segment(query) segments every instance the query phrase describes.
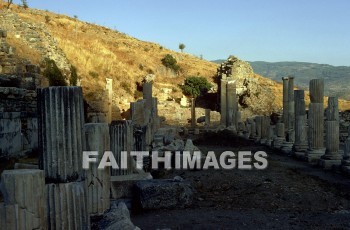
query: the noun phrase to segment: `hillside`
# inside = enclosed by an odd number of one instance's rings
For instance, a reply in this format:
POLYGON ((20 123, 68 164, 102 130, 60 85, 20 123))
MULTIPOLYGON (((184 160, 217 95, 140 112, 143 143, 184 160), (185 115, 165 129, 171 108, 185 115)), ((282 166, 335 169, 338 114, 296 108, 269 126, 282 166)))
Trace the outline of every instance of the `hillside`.
MULTIPOLYGON (((16 48, 17 55, 21 58, 29 59, 33 63, 42 65, 42 60, 46 57, 55 61, 68 82, 73 65, 76 69, 82 86, 84 90, 84 95, 90 106, 98 110, 99 102, 104 100, 106 78, 113 78, 113 105, 122 113, 128 111, 131 101, 136 101, 141 95, 138 86, 147 74, 153 74, 157 77, 154 82, 154 96, 159 98, 159 114, 176 123, 184 122, 190 117, 188 108, 181 107, 179 101, 183 96, 178 86, 189 76, 203 76, 214 84, 216 72, 218 65, 214 63, 199 58, 193 55, 173 51, 154 43, 142 41, 115 30, 93 24, 80 21, 74 18, 45 11, 33 9, 26 9, 12 4, 10 10, 5 9, 4 4, 0 0, 0 29, 5 29, 8 35, 7 39, 10 45, 16 48), (177 59, 180 70, 177 74, 163 65, 161 61, 168 53, 177 59)), ((253 73, 248 63, 239 61, 236 67, 238 72, 243 68, 249 69, 249 73, 239 77, 239 84, 244 86, 245 92, 241 92, 241 100, 249 105, 244 105, 248 115, 254 114, 264 114, 280 111, 282 102, 282 85, 253 73), (260 102, 270 97, 272 92, 275 96, 273 100, 269 100, 264 104, 260 102)), ((350 109, 350 103, 341 103, 342 109, 350 109)))
POLYGON ((250 62, 251 65, 256 73, 264 76, 276 81, 281 81, 281 77, 290 75, 295 77, 295 81, 298 86, 302 88, 308 88, 309 80, 316 78, 323 78, 325 81, 325 94, 329 96, 338 96, 350 100, 350 85, 344 83, 350 81, 350 66, 333 66, 324 64, 320 64, 301 62, 279 62, 273 63, 258 61, 256 62, 250 62))

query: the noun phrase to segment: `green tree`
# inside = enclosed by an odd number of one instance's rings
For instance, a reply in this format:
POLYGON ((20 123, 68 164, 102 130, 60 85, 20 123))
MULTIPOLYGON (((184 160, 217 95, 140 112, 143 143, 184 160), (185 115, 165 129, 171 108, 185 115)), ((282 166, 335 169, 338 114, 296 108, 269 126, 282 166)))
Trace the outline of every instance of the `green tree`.
POLYGON ((176 72, 178 72, 180 68, 177 64, 177 62, 175 58, 173 56, 169 54, 168 54, 161 60, 163 65, 168 68, 172 69, 176 72))
POLYGON ((186 46, 182 43, 179 44, 179 49, 180 49, 182 53, 183 51, 184 50, 186 46))
POLYGON ((67 86, 67 84, 63 75, 57 66, 54 60, 48 59, 46 59, 45 62, 45 67, 46 67, 43 73, 43 75, 47 78, 48 78, 50 87, 51 86, 67 86))
POLYGON ((208 91, 212 86, 207 80, 207 79, 203 77, 192 76, 185 78, 184 84, 180 86, 184 95, 189 96, 195 98, 208 92, 208 91))

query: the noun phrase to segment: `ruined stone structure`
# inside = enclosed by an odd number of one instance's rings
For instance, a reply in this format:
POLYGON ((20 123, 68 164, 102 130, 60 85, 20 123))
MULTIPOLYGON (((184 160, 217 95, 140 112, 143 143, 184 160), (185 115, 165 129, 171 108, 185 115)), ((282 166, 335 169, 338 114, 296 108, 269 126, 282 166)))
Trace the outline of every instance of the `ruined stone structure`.
POLYGON ((220 113, 221 115, 220 124, 225 127, 229 127, 234 130, 238 130, 238 123, 239 121, 238 116, 239 108, 237 95, 236 82, 232 73, 232 62, 228 61, 224 63, 218 68, 217 75, 220 82, 218 92, 219 97, 220 113))
POLYGON ((6 42, 7 33, 0 29, 0 157, 14 157, 35 151, 37 150, 38 146, 37 131, 38 133, 37 118, 36 87, 40 85, 40 68, 31 64, 26 60, 18 59, 15 55, 15 49, 6 42))
POLYGON ((295 141, 293 146, 293 150, 296 155, 304 156, 306 152, 308 147, 307 136, 307 118, 305 105, 304 90, 296 90, 294 91, 295 111, 295 141))
POLYGON ((310 96, 309 115, 308 119, 309 129, 308 127, 309 146, 307 154, 307 158, 309 162, 313 163, 317 163, 321 156, 325 154, 324 141, 324 83, 323 79, 314 79, 310 81, 310 96))

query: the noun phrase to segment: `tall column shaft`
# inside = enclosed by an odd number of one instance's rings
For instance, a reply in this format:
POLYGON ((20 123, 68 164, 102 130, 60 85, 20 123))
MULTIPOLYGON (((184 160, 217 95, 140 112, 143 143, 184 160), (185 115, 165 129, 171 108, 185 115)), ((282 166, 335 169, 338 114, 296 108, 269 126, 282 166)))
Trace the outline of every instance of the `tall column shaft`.
POLYGON ((288 130, 289 120, 288 121, 289 107, 289 79, 288 77, 284 77, 282 78, 283 82, 283 122, 285 126, 284 128, 287 130, 288 130))
POLYGON ((237 102, 236 89, 236 85, 235 81, 228 81, 227 84, 227 107, 226 122, 227 126, 236 126, 236 119, 237 121, 236 115, 238 107, 237 102))
POLYGON ((289 142, 294 142, 295 140, 295 134, 294 130, 295 122, 295 114, 294 89, 294 77, 289 77, 288 90, 288 128, 288 132, 289 142))
POLYGON ((81 87, 48 87, 50 88, 38 89, 38 104, 39 126, 39 141, 42 158, 40 168, 45 170, 45 178, 59 182, 76 181, 84 178, 84 172, 82 169, 82 151, 84 143, 82 136, 83 132, 84 118, 83 97, 81 87))
POLYGON ((308 143, 307 142, 307 119, 305 105, 305 96, 304 90, 295 90, 294 93, 295 113, 295 124, 294 128, 295 132, 295 137, 294 150, 298 152, 301 151, 306 151, 308 143))
POLYGON ((220 124, 226 127, 227 126, 226 121, 227 123, 227 89, 226 84, 227 86, 227 80, 221 79, 220 84, 220 113, 221 115, 220 124))
POLYGON ((210 116, 211 110, 210 109, 206 109, 205 112, 205 124, 206 126, 210 126, 210 116))
MULTIPOLYGON (((91 164, 87 173, 86 180, 85 180, 87 191, 87 201, 88 213, 91 215, 101 215, 110 208, 110 174, 111 168, 107 167, 104 169, 98 169, 98 164, 91 164)), ((84 149, 87 151, 98 151, 97 162, 100 162, 105 151, 110 151, 110 142, 109 127, 107 123, 91 123, 89 124, 85 124, 84 128, 86 141, 86 146, 84 149)))
POLYGON ((309 139, 309 149, 311 150, 315 150, 324 148, 324 107, 323 103, 311 103, 309 107, 309 133, 308 131, 309 139))
POLYGON ((324 80, 322 79, 315 79, 311 80, 309 85, 310 97, 310 102, 313 103, 323 103, 324 101, 324 80))
POLYGON ((339 122, 337 121, 326 121, 326 155, 331 155, 340 153, 339 152, 339 122))
POLYGON ((143 85, 143 99, 147 100, 146 101, 146 107, 150 112, 152 109, 152 103, 153 105, 152 98, 152 91, 153 86, 152 82, 145 82, 143 85))
POLYGON ((339 121, 339 114, 338 101, 338 97, 329 97, 328 100, 327 115, 327 120, 330 121, 339 121))

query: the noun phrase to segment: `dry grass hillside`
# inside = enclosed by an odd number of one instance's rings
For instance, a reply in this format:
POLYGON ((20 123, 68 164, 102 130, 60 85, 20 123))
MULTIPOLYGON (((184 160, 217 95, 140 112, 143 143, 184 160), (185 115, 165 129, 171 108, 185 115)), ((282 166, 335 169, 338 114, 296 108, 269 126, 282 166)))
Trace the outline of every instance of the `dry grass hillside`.
MULTIPOLYGON (((182 83, 187 76, 196 76, 198 75, 206 77, 209 81, 213 82, 218 65, 189 54, 177 52, 167 49, 158 44, 142 41, 117 31, 104 27, 80 21, 74 18, 45 11, 31 9, 27 9, 14 5, 11 6, 10 10, 6 10, 3 2, 0 2, 1 9, 4 13, 9 12, 18 15, 21 20, 45 29, 57 41, 57 45, 64 53, 70 64, 74 65, 77 69, 78 76, 81 80, 85 95, 88 100, 93 98, 101 92, 104 91, 106 78, 113 78, 114 102, 120 109, 128 110, 129 102, 134 100, 140 95, 137 91, 137 83, 140 83, 147 74, 156 74, 154 94, 161 98, 165 88, 170 89, 171 93, 170 97, 175 99, 182 97, 178 84, 182 83), (161 60, 166 54, 170 54, 176 58, 182 71, 176 74, 162 65, 161 60)), ((15 36, 16 34, 8 32, 8 42, 17 49, 17 54, 25 58, 29 59, 34 63, 40 63, 40 54, 28 46, 15 36)), ((282 85, 258 75, 254 75, 249 77, 258 78, 259 84, 270 88, 275 93, 273 105, 277 108, 281 108, 282 102, 282 85)), ((350 109, 350 103, 346 102, 341 102, 342 109, 350 109)), ((255 103, 259 104, 259 100, 255 103)))

